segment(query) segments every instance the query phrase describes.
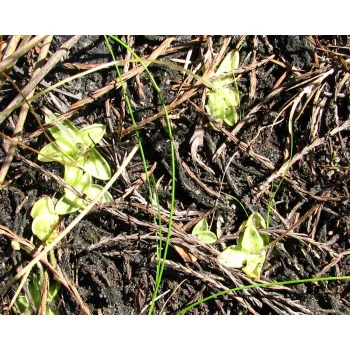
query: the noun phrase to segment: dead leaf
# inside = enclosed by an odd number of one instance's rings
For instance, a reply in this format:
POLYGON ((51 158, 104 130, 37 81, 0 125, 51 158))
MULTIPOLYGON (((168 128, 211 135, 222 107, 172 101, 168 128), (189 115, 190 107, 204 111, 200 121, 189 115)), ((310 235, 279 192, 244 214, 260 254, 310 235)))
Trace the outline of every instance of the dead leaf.
POLYGON ((193 263, 197 261, 197 258, 188 252, 186 251, 181 247, 174 245, 175 250, 176 250, 179 255, 184 261, 186 263, 193 263))
POLYGON ((190 140, 191 146, 191 154, 194 166, 196 166, 195 167, 197 171, 197 160, 196 162, 198 148, 199 146, 203 146, 204 134, 204 128, 202 127, 196 127, 194 133, 191 138, 190 140))

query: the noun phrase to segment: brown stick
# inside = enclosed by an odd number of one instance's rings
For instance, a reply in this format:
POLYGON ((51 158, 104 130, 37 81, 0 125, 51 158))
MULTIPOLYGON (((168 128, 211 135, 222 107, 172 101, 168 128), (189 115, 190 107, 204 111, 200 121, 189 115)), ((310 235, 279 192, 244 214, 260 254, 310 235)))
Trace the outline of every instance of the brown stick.
MULTIPOLYGON (((2 185, 12 161, 17 147, 17 142, 11 142, 7 153, 6 158, 0 171, 0 187, 2 185)), ((40 72, 41 68, 41 64, 46 57, 48 53, 49 49, 53 36, 52 35, 46 37, 43 42, 40 53, 39 53, 37 61, 35 65, 33 77, 40 72)), ((18 141, 19 137, 22 133, 24 124, 30 107, 29 104, 24 104, 21 108, 18 120, 15 128, 13 140, 18 141)), ((33 96, 35 89, 33 89, 28 95, 29 98, 33 96)))
MULTIPOLYGON (((42 263, 50 270, 56 280, 60 282, 67 290, 71 297, 76 300, 79 305, 84 313, 88 315, 91 313, 88 308, 84 303, 75 287, 64 274, 59 268, 59 265, 55 269, 45 257, 41 257, 40 262, 42 263)), ((0 225, 0 234, 5 236, 18 242, 25 251, 33 257, 35 257, 38 253, 38 252, 33 244, 29 242, 25 239, 17 235, 5 227, 0 225)), ((16 294, 19 295, 20 288, 18 288, 13 300, 15 300, 16 294)), ((28 270, 29 275, 30 270, 28 270)), ((11 307, 11 303, 9 307, 11 307)))
POLYGON ((60 49, 54 54, 40 71, 36 74, 34 74, 29 82, 19 95, 18 94, 6 108, 8 111, 0 117, 0 125, 12 111, 11 108, 21 102, 26 98, 27 98, 31 91, 35 89, 35 88, 46 75, 67 55, 67 51, 80 39, 80 34, 72 38, 62 45, 60 49))
POLYGON ((42 35, 38 35, 31 40, 25 45, 16 50, 15 52, 1 62, 0 63, 0 72, 1 72, 7 69, 19 58, 46 38, 48 36, 42 35))

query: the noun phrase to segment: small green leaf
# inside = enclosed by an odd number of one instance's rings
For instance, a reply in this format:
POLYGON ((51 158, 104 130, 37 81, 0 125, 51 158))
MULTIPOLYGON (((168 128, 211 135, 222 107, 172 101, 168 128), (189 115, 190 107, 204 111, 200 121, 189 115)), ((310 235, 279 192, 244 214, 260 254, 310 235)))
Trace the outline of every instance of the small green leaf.
POLYGON ((216 75, 220 75, 226 73, 231 72, 238 68, 239 64, 239 52, 237 51, 231 50, 226 56, 220 65, 216 72, 216 75))
POLYGON ((266 223, 262 216, 258 212, 253 212, 246 221, 243 222, 238 230, 244 230, 243 235, 240 235, 237 241, 238 246, 248 253, 257 253, 267 244, 269 240, 269 235, 260 234, 257 229, 266 228, 266 223))
POLYGON ((220 124, 224 121, 231 126, 237 123, 238 119, 236 108, 238 104, 238 100, 237 96, 235 92, 228 88, 222 88, 216 91, 212 91, 208 93, 209 98, 206 107, 207 112, 220 124))
POLYGON ((79 137, 85 145, 89 147, 93 147, 100 142, 106 132, 106 126, 101 124, 93 124, 88 126, 87 126, 79 130, 79 137))
POLYGON ((92 178, 90 174, 86 173, 84 173, 76 187, 77 189, 78 190, 82 192, 82 193, 86 193, 91 186, 92 184, 92 178))
POLYGON ((30 215, 34 218, 35 218, 40 215, 53 214, 55 214, 54 205, 54 203, 51 197, 43 197, 34 203, 30 215))
POLYGON ((13 308, 14 312, 17 314, 25 315, 29 315, 34 313, 26 296, 24 295, 19 295, 16 301, 18 308, 14 307, 13 308))
POLYGON ((259 213, 255 212, 253 212, 250 216, 247 221, 247 226, 252 225, 253 225, 258 229, 266 228, 266 224, 264 219, 259 213))
POLYGON ((225 102, 228 108, 234 108, 238 106, 238 99, 237 95, 234 91, 229 88, 221 88, 219 94, 220 92, 220 95, 225 102))
POLYGON ((79 183, 84 173, 83 170, 77 167, 73 166, 65 166, 64 179, 67 183, 68 184, 76 187, 79 183))
POLYGON ((54 143, 50 143, 45 146, 40 150, 40 154, 38 156, 38 160, 42 162, 51 162, 55 161, 60 162, 62 161, 62 157, 63 155, 56 143, 57 142, 52 142, 54 143), (46 158, 49 157, 51 158, 46 158))
POLYGON ((54 234, 59 223, 59 216, 55 214, 43 214, 45 215, 40 215, 35 217, 32 223, 32 231, 40 240, 45 242, 46 241, 54 234))
POLYGON ((50 302, 55 302, 55 299, 58 295, 58 293, 60 289, 61 285, 60 283, 55 281, 51 284, 50 284, 48 293, 47 297, 47 301, 50 302))
POLYGON ((239 247, 232 245, 234 246, 230 246, 220 253, 217 258, 220 263, 225 266, 233 268, 242 268, 242 267, 244 263, 247 258, 247 254, 241 251, 239 247))
POLYGON ((192 234, 196 234, 196 233, 204 231, 208 231, 209 229, 207 221, 205 218, 203 218, 195 225, 192 231, 192 234))
POLYGON ((225 116, 224 121, 227 125, 232 126, 233 126, 237 123, 239 119, 236 108, 232 108, 231 113, 229 113, 225 116))
POLYGON ((256 255, 255 254, 249 255, 247 257, 246 266, 241 270, 244 272, 250 277, 254 279, 259 279, 260 277, 265 258, 265 253, 261 253, 256 255))
POLYGON ((68 192, 70 192, 72 196, 66 195, 62 196, 57 203, 55 208, 56 212, 60 215, 66 215, 74 212, 82 208, 83 206, 83 200, 77 196, 75 196, 73 200, 72 197, 74 194, 70 191, 68 192))
MULTIPOLYGON (((231 72, 233 73, 234 70, 238 68, 239 64, 239 53, 237 50, 236 52, 232 51, 227 54, 227 55, 220 65, 218 69, 215 74, 216 75, 220 75, 231 72)), ((230 79, 232 79, 229 77, 225 77, 217 79, 213 82, 214 90, 217 90, 223 88, 227 86, 231 83, 230 79)))
MULTIPOLYGON (((66 215, 76 211, 84 207, 83 199, 76 195, 71 191, 65 188, 65 193, 63 197, 60 198, 55 207, 55 211, 60 215, 66 215)), ((85 172, 75 187, 78 190, 83 193, 87 192, 91 186, 92 182, 91 175, 85 172)))
POLYGON ((74 124, 67 119, 63 121, 58 121, 56 115, 47 108, 44 109, 44 110, 46 114, 45 117, 45 122, 46 124, 55 122, 56 120, 56 125, 48 129, 51 134, 55 139, 62 138, 69 140, 74 143, 78 135, 78 130, 74 125, 74 124))
POLYGON ((61 137, 56 139, 56 144, 63 155, 65 153, 69 155, 74 156, 76 152, 76 145, 69 140, 70 139, 62 138, 61 137))
POLYGON ((108 163, 98 151, 94 148, 87 152, 78 159, 78 163, 83 167, 85 171, 94 177, 101 180, 109 180, 111 177, 111 170, 108 163))
MULTIPOLYGON (((103 188, 103 187, 97 184, 92 184, 88 189, 88 190, 84 192, 88 197, 92 200, 96 197, 103 188)), ((111 194, 107 191, 100 199, 101 204, 102 203, 109 202, 113 202, 113 198, 111 194)), ((84 201, 86 204, 87 206, 88 202, 86 201, 84 201)))
POLYGON ((36 307, 39 307, 41 299, 41 296, 42 282, 39 275, 35 273, 33 273, 31 279, 31 283, 28 284, 28 288, 31 295, 33 299, 34 303, 36 307))
POLYGON ((202 243, 206 244, 210 244, 215 243, 217 239, 216 235, 212 232, 208 231, 199 231, 197 232, 193 232, 192 235, 202 243))
POLYGON ((204 218, 198 222, 195 226, 192 231, 192 235, 201 242, 207 244, 211 244, 216 242, 217 238, 215 234, 209 230, 208 224, 206 219, 204 218))
POLYGON ((248 254, 252 254, 259 253, 260 251, 264 246, 264 242, 262 238, 259 234, 255 226, 251 225, 246 227, 245 232, 244 230, 242 241, 240 242, 242 250, 248 254))
POLYGON ((246 273, 250 277, 254 279, 260 278, 262 269, 266 255, 266 251, 262 250, 269 242, 270 238, 268 235, 259 233, 257 228, 265 228, 266 226, 264 219, 257 212, 253 212, 247 220, 242 223, 239 230, 244 230, 237 239, 237 246, 233 246, 229 247, 219 255, 218 259, 223 264, 230 267, 242 267, 242 271, 246 273), (245 266, 243 267, 244 262, 245 266), (232 261, 231 259, 232 254, 232 261))

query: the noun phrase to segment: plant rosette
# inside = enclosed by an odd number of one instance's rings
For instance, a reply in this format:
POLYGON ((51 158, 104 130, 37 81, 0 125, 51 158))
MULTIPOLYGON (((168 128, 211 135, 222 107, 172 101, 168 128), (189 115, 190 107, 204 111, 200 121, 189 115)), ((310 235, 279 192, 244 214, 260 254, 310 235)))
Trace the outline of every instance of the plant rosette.
POLYGON ((262 249, 269 243, 269 236, 264 234, 260 234, 258 230, 266 227, 265 221, 259 213, 253 212, 247 220, 243 222, 239 229, 244 231, 237 240, 237 245, 228 246, 217 258, 220 263, 228 267, 235 268, 241 268, 247 275, 253 279, 259 279, 266 255, 266 251, 262 249))
MULTIPOLYGON (((225 123, 230 126, 235 125, 239 119, 236 107, 239 107, 239 97, 237 93, 228 87, 230 80, 229 78, 218 78, 213 81, 211 90, 208 93, 208 101, 205 107, 208 114, 210 114, 217 123, 221 125, 225 123)), ((238 68, 239 62, 239 52, 230 51, 222 62, 214 75, 217 76, 231 72, 238 68)), ((215 126, 211 123, 212 127, 216 130, 215 126)))
MULTIPOLYGON (((109 180, 111 177, 111 170, 108 163, 101 154, 97 151, 95 147, 102 139, 106 132, 106 126, 101 124, 93 124, 78 130, 68 119, 61 122, 57 122, 55 126, 48 129, 55 140, 42 148, 37 159, 42 162, 52 162, 52 161, 73 163, 76 162, 78 167, 81 167, 85 172, 98 179, 103 180, 109 180)), ((45 108, 46 114, 45 119, 45 123, 53 123, 56 119, 55 115, 45 108)))

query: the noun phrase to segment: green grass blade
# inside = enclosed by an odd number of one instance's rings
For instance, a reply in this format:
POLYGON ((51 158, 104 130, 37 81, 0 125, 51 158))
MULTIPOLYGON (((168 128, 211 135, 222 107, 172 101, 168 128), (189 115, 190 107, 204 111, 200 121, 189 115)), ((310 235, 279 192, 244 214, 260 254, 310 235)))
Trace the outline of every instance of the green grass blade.
MULTIPOLYGON (((170 215, 168 227, 166 244, 165 244, 163 256, 161 256, 162 239, 161 238, 161 224, 160 226, 159 236, 160 234, 159 245, 157 248, 158 258, 158 262, 156 274, 156 283, 149 312, 149 314, 152 314, 154 307, 155 300, 157 296, 163 273, 165 265, 165 262, 169 246, 171 233, 173 216, 174 212, 175 202, 175 183, 176 179, 175 175, 176 171, 175 154, 172 131, 171 122, 170 118, 167 111, 164 99, 159 88, 152 75, 145 64, 143 63, 141 58, 127 45, 119 39, 112 35, 108 36, 117 42, 131 53, 140 63, 148 74, 151 80, 152 84, 156 91, 158 95, 164 110, 165 115, 167 124, 170 143, 171 158, 172 176, 172 189, 170 211, 170 215)), ((132 115, 130 102, 129 100, 128 106, 130 114, 132 115)), ((134 123, 135 131, 136 133, 137 127, 134 123)), ((155 192, 158 200, 157 192, 155 187, 155 192)), ((159 201, 158 204, 158 212, 160 215, 159 208, 159 201)), ((108 41, 105 35, 105 37, 106 43, 108 41)), ((109 43, 107 44, 111 51, 109 43)), ((126 94, 126 90, 124 86, 124 91, 126 94)), ((152 193, 150 197, 152 200, 152 193)), ((111 57, 115 60, 114 56, 111 57)))
POLYGON ((256 284, 244 286, 239 287, 223 291, 213 294, 194 303, 179 311, 177 315, 181 315, 185 313, 195 307, 207 301, 223 295, 230 294, 228 293, 249 289, 268 287, 283 285, 289 285, 301 283, 305 283, 325 281, 342 280, 350 280, 350 276, 343 276, 339 277, 330 277, 312 278, 297 280, 284 281, 280 282, 275 282, 256 284))

